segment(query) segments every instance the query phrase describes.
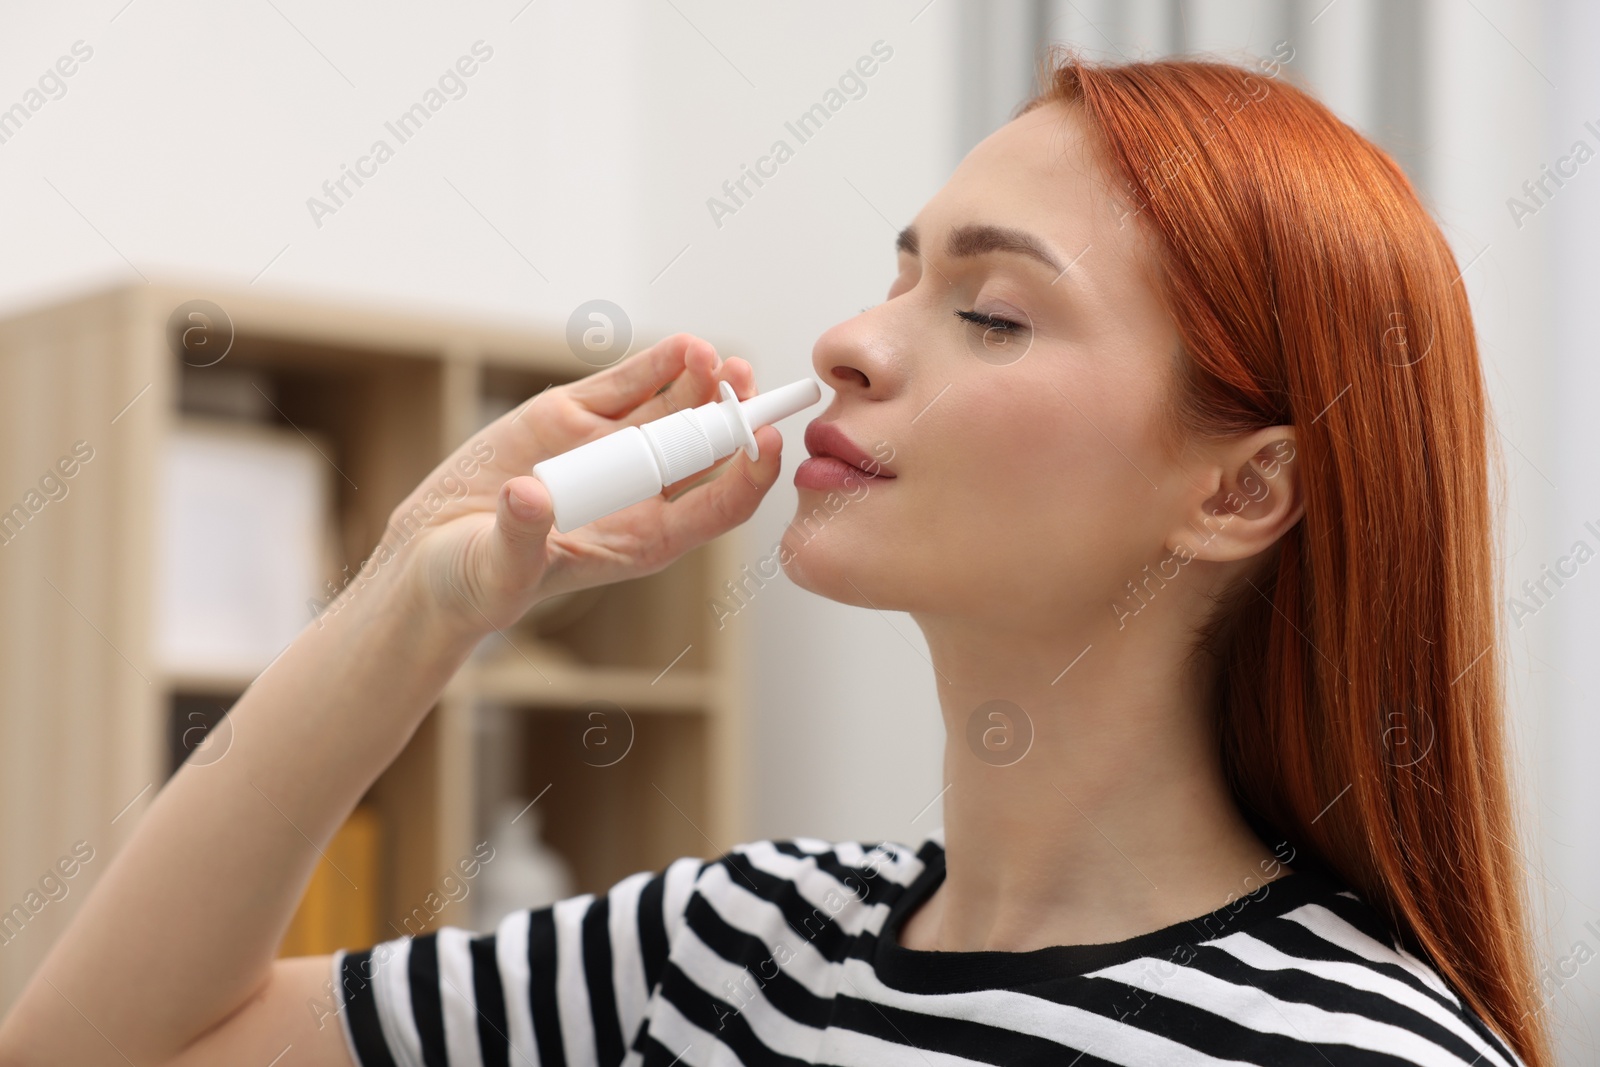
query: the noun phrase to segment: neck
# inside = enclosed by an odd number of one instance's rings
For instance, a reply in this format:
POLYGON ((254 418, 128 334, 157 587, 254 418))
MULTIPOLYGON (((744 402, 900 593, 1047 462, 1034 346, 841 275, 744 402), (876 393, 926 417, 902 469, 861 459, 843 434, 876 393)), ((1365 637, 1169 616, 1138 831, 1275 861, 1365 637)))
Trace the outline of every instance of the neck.
POLYGON ((1113 631, 1008 629, 994 621, 918 616, 934 663, 946 729, 944 819, 947 871, 943 885, 917 915, 909 948, 1022 951, 1047 945, 1117 941, 1210 913, 1285 871, 1245 822, 1225 781, 1216 742, 1209 678, 1183 667, 1186 626, 1152 613, 1113 631))

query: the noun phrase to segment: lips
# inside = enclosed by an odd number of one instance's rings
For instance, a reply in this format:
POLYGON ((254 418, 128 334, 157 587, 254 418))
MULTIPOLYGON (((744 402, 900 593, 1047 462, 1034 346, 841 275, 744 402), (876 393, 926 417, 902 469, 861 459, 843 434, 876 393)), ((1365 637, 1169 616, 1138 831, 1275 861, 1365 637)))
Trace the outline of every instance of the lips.
POLYGON ((804 440, 808 453, 813 457, 831 457, 857 469, 869 477, 894 478, 895 472, 859 446, 832 422, 814 420, 807 425, 804 440))

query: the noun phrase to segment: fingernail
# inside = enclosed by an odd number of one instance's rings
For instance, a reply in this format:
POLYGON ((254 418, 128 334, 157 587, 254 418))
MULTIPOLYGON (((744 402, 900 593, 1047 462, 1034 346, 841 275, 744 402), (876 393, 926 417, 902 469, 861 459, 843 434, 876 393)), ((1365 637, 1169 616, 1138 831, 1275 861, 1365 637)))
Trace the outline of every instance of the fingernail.
POLYGON ((539 517, 540 511, 537 503, 523 496, 517 490, 514 486, 509 491, 509 505, 512 512, 520 521, 531 522, 539 517))

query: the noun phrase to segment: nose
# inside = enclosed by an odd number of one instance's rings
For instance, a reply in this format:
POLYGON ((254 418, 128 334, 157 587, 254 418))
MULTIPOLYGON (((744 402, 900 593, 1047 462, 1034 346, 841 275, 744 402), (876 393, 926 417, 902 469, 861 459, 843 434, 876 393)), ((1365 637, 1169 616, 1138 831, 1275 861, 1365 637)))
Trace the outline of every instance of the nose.
POLYGON ((901 363, 896 353, 895 332, 888 328, 886 305, 879 305, 829 328, 818 339, 813 348, 813 366, 819 378, 840 394, 853 393, 868 399, 886 399, 898 389, 901 363))

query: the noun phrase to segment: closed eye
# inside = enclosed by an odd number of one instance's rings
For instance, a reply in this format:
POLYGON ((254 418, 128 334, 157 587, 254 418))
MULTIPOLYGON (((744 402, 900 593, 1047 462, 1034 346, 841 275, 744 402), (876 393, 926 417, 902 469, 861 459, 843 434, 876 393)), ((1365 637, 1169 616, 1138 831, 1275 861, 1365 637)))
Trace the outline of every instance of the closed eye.
POLYGON ((982 326, 987 330, 993 330, 1005 332, 1024 329, 1022 325, 1011 320, 973 310, 957 310, 953 313, 959 318, 971 323, 982 326))

